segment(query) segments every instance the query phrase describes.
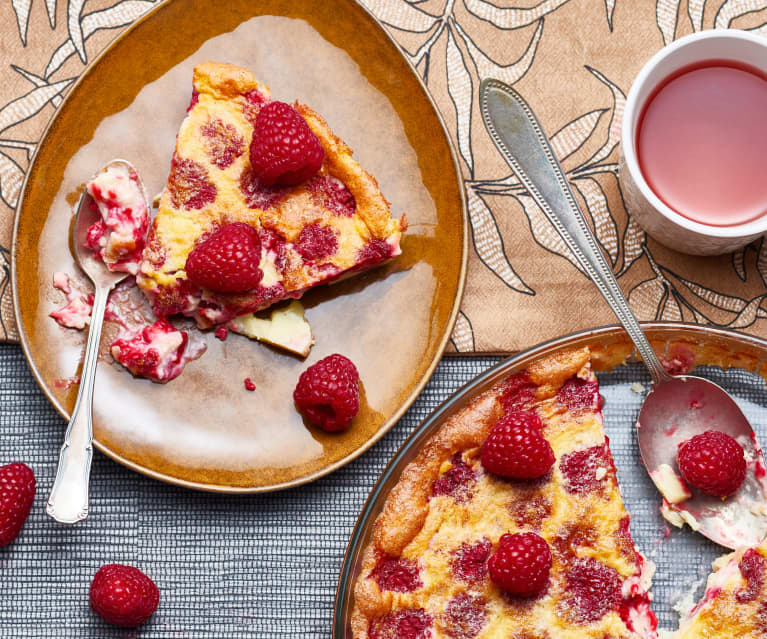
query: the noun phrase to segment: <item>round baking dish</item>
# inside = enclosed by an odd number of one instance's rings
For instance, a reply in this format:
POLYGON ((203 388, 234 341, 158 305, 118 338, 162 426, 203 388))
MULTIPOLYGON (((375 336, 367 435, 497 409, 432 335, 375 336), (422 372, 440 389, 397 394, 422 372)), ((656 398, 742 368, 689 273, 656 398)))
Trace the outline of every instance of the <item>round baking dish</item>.
MULTIPOLYGON (((466 384, 434 410, 401 446, 381 474, 366 501, 350 538, 342 566, 337 588, 333 624, 333 639, 351 639, 350 618, 354 603, 353 596, 354 584, 358 576, 362 552, 369 542, 374 523, 393 487, 398 481, 403 470, 416 456, 426 442, 439 430, 446 420, 459 411, 477 396, 508 376, 527 367, 536 360, 561 350, 589 346, 592 350, 592 364, 596 372, 607 372, 636 359, 633 348, 624 330, 617 326, 607 326, 575 333, 541 344, 502 361, 466 384)), ((656 352, 672 360, 677 352, 695 353, 693 367, 710 365, 725 368, 739 368, 767 377, 767 341, 726 330, 682 323, 643 323, 656 352)), ((701 544, 708 543, 701 538, 693 541, 701 544)), ((639 398, 637 394, 637 411, 639 406, 639 398)))

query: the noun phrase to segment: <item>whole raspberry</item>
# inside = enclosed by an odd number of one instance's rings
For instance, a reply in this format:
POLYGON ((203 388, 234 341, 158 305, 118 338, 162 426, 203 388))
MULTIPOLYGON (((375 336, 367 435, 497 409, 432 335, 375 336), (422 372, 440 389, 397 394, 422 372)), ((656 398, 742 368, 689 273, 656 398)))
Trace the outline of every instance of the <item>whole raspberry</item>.
POLYGON ((679 444, 677 461, 681 474, 685 481, 706 493, 721 497, 726 497, 738 491, 746 475, 746 462, 742 446, 730 436, 718 431, 707 431, 679 444))
POLYGON ((503 416, 490 432, 481 449, 481 462, 485 469, 500 476, 517 479, 532 479, 544 476, 551 468, 555 460, 553 450, 541 433, 541 421, 535 414, 524 411, 513 411, 503 416))
POLYGON ((261 108, 255 121, 253 137, 250 148, 251 164, 258 179, 265 185, 279 184, 294 185, 306 181, 318 172, 324 159, 324 152, 319 140, 303 118, 293 106, 282 102, 272 101, 261 108))
POLYGON ((217 292, 226 293, 244 292, 257 286, 263 278, 263 273, 259 267, 261 252, 261 247, 257 231, 247 224, 240 222, 235 222, 222 227, 192 250, 187 259, 185 268, 188 279, 193 283, 217 292))
POLYGON ((344 430, 349 426, 359 410, 359 374, 354 364, 347 358, 339 354, 333 354, 317 362, 301 374, 293 395, 297 408, 312 424, 330 432, 344 430))
POLYGON ((23 463, 13 463, 0 467, 0 546, 6 546, 15 540, 20 532, 30 512, 36 492, 36 481, 33 471, 23 463))
POLYGON ((108 623, 123 627, 136 627, 144 623, 155 611, 159 602, 159 590, 152 580, 141 571, 134 567, 118 564, 109 564, 101 567, 95 575, 90 587, 90 603, 92 610, 108 623))
POLYGON ((552 562, 552 555, 548 544, 545 539, 532 532, 527 533, 505 534, 500 538, 498 548, 489 560, 488 567, 491 579, 495 584, 513 594, 520 596, 534 596, 541 592, 547 585, 552 562))

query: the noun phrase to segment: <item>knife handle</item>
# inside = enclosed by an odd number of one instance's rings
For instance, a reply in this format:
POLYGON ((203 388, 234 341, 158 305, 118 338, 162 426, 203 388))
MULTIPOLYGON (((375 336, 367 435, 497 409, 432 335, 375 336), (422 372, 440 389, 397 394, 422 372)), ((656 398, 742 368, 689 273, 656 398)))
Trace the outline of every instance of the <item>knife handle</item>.
POLYGON ((586 273, 596 285, 627 332, 650 371, 654 385, 669 377, 644 334, 575 199, 566 176, 540 124, 528 105, 514 89, 496 79, 483 79, 480 88, 480 102, 482 117, 489 134, 514 173, 555 228, 586 273))

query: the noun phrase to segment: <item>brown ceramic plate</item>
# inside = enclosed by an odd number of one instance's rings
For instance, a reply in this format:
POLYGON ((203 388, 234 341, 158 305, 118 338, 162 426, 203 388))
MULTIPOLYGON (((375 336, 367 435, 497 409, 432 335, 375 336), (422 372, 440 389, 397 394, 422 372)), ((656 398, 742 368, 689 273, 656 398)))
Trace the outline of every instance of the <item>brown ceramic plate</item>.
POLYGON ((135 378, 104 356, 95 385, 94 429, 97 448, 123 464, 154 477, 195 488, 227 492, 255 492, 282 488, 313 480, 356 457, 381 437, 404 412, 428 380, 450 335, 463 291, 467 252, 467 223, 462 184, 454 154, 441 119, 424 86, 382 27, 353 0, 231 0, 225 5, 207 0, 171 0, 159 6, 118 39, 83 74, 48 127, 28 175, 17 212, 12 263, 15 310, 23 347, 36 378, 61 414, 67 417, 74 404, 77 389, 61 382, 78 374, 84 350, 84 334, 59 327, 47 314, 62 303, 62 295, 51 286, 53 273, 64 270, 82 282, 67 243, 73 205, 84 180, 113 157, 123 157, 135 163, 150 193, 159 192, 165 184, 176 133, 190 98, 192 66, 204 60, 228 61, 249 68, 282 100, 305 102, 324 116, 336 133, 355 150, 355 157, 376 177, 396 216, 406 212, 411 225, 402 242, 403 255, 386 267, 333 286, 315 290, 303 298, 317 342, 306 362, 232 334, 224 343, 207 334, 208 351, 166 386, 135 378), (332 352, 341 352, 357 363, 363 384, 362 408, 351 430, 332 436, 306 427, 292 404, 292 392, 301 370, 332 352), (245 392, 242 379, 252 377, 258 390, 245 392))

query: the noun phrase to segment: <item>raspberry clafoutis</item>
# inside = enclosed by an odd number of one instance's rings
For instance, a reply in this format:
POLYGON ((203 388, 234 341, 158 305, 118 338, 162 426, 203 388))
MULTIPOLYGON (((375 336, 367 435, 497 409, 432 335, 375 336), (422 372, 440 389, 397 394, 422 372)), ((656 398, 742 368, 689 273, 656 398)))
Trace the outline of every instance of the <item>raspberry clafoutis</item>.
POLYGON ((636 549, 629 531, 629 519, 618 488, 616 471, 603 428, 598 384, 590 365, 589 349, 567 350, 540 360, 475 398, 471 403, 447 420, 403 471, 374 524, 369 544, 363 551, 351 622, 354 639, 545 639, 655 639, 657 622, 650 608, 649 586, 654 567, 636 549))
POLYGON ((744 548, 723 557, 714 562, 714 572, 709 576, 703 597, 682 620, 679 631, 674 635, 674 639, 762 639, 767 636, 767 541, 754 548, 744 548))
POLYGON ((192 101, 178 134, 169 177, 143 253, 137 280, 160 318, 179 313, 194 318, 201 329, 224 323, 244 313, 260 310, 286 298, 299 298, 312 287, 337 280, 381 264, 400 254, 400 238, 407 225, 405 217, 394 219, 375 179, 353 159, 351 149, 333 133, 324 119, 307 106, 276 101, 248 70, 229 64, 206 62, 194 68, 192 101))

